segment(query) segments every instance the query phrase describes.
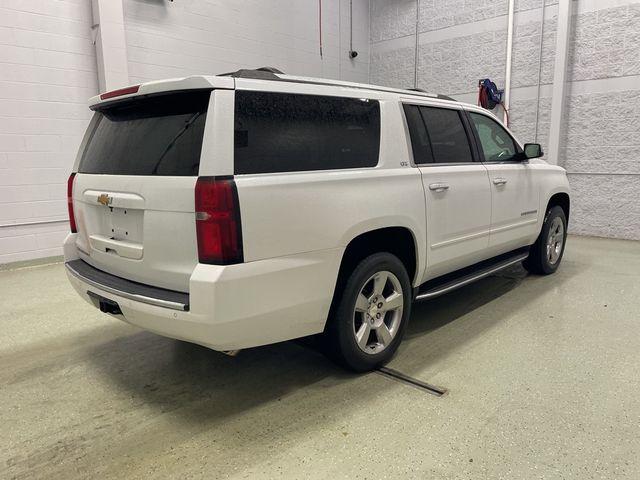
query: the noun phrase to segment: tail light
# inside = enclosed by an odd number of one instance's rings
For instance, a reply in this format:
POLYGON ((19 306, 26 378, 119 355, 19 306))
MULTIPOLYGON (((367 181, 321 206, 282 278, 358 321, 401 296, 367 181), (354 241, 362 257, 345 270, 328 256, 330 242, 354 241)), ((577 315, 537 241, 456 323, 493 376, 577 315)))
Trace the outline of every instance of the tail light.
POLYGON ((73 205, 73 189, 75 177, 76 173, 71 173, 68 179, 67 184, 67 197, 69 220, 71 233, 77 233, 77 230, 73 205))
POLYGON ((240 215, 237 190, 234 180, 230 178, 212 177, 198 177, 195 188, 196 227, 199 261, 201 263, 224 265, 243 262, 240 215))

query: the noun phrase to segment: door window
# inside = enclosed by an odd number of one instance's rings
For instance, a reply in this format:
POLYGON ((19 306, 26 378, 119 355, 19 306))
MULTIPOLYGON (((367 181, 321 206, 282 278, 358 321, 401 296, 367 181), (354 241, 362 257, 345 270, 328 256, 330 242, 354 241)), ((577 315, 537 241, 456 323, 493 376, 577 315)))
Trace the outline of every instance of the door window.
POLYGON ((410 133, 415 164, 438 163, 465 163, 473 161, 469 140, 467 135, 458 110, 424 106, 404 105, 405 112, 410 133))
POLYGON ((487 116, 475 113, 470 113, 471 120, 477 134, 484 157, 485 162, 513 160, 518 151, 516 144, 509 134, 499 123, 487 116))
POLYGON ((411 140, 414 162, 417 165, 433 163, 433 157, 430 144, 425 125, 419 110, 418 106, 414 105, 404 104, 404 109, 411 140))
POLYGON ((420 111, 427 129, 432 148, 434 163, 461 163, 472 162, 473 160, 468 138, 465 130, 458 110, 430 107, 420 107, 420 111))

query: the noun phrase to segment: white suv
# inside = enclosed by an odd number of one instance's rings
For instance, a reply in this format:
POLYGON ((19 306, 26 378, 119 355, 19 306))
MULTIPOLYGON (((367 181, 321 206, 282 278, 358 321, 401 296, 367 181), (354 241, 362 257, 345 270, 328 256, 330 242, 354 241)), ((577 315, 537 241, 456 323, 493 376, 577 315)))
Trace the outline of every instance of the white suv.
POLYGON ((63 248, 69 280, 80 295, 103 311, 147 330, 226 352, 321 333, 330 355, 353 370, 365 371, 386 362, 398 347, 408 322, 412 301, 434 297, 523 260, 528 271, 545 274, 555 272, 562 258, 569 214, 569 187, 564 169, 537 159, 542 154, 539 144, 522 145, 486 110, 436 95, 360 84, 287 76, 265 68, 209 77, 201 76, 146 83, 93 97, 89 104, 94 113, 67 184, 71 232, 63 248))

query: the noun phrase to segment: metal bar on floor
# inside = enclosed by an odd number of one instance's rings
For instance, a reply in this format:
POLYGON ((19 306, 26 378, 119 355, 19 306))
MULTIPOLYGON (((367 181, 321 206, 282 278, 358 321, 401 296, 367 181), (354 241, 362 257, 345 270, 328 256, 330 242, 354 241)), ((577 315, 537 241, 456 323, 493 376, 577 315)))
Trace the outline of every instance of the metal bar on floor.
POLYGON ((388 378, 419 389, 425 392, 439 397, 444 395, 447 391, 446 389, 441 387, 430 384, 406 375, 396 370, 386 367, 380 367, 374 371, 377 373, 388 378))

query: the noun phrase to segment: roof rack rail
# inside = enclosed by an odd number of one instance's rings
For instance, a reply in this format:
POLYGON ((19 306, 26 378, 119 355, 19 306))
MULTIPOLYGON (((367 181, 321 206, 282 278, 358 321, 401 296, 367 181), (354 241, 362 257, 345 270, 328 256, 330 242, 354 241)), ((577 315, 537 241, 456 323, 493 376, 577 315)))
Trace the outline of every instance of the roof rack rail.
POLYGON ((373 85, 364 85, 341 83, 334 83, 330 80, 297 78, 295 77, 282 77, 278 75, 285 75, 282 71, 273 67, 266 66, 253 69, 240 69, 234 72, 230 72, 222 74, 218 74, 218 76, 226 76, 236 78, 274 81, 327 86, 345 85, 351 88, 378 91, 401 93, 411 91, 424 94, 437 99, 458 102, 454 98, 444 95, 431 93, 419 88, 397 89, 386 88, 373 85))
POLYGON ((254 69, 240 69, 234 72, 230 72, 222 74, 219 74, 219 76, 227 76, 235 78, 248 78, 270 80, 281 80, 276 74, 283 74, 283 72, 276 68, 272 67, 265 66, 254 69))
POLYGON ((433 95, 439 99, 451 101, 457 101, 457 100, 449 96, 440 94, 432 94, 421 88, 408 88, 407 90, 412 91, 433 95))

